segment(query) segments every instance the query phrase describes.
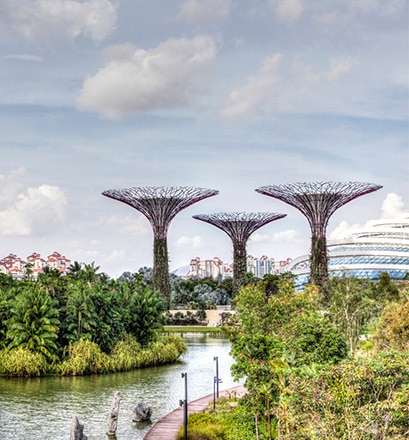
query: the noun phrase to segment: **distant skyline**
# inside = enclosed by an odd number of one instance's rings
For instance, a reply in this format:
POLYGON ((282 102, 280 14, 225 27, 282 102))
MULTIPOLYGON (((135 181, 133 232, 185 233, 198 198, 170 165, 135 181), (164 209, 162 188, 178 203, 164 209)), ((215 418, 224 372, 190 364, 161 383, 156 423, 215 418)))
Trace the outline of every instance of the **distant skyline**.
POLYGON ((193 219, 192 215, 236 211, 285 213, 287 217, 264 227, 251 236, 247 248, 249 254, 279 259, 294 258, 309 252, 310 232, 306 219, 293 207, 254 192, 258 186, 307 181, 360 181, 380 184, 384 188, 346 204, 329 220, 328 239, 374 219, 395 217, 409 212, 409 13, 407 0, 348 0, 312 2, 301 0, 187 0, 143 2, 139 0, 1 0, 0 5, 0 155, 0 259, 12 252, 24 258, 34 252, 47 256, 56 250, 74 261, 96 264, 111 277, 152 264, 153 235, 148 221, 138 211, 101 195, 104 190, 137 186, 196 186, 218 190, 220 194, 191 206, 177 215, 170 225, 168 237, 170 270, 189 264, 191 258, 232 260, 232 245, 223 232, 193 219))

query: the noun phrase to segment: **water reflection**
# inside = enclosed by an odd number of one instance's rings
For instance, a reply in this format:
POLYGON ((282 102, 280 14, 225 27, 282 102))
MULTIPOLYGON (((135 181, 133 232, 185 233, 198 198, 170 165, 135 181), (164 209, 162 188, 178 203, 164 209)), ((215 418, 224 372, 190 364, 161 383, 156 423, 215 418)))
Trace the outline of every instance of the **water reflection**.
POLYGON ((138 402, 144 402, 153 408, 152 421, 154 423, 179 405, 179 400, 184 398, 184 381, 181 377, 182 372, 188 373, 188 401, 193 400, 205 395, 213 393, 213 378, 215 374, 215 355, 219 360, 219 376, 224 381, 220 386, 220 390, 237 385, 230 376, 230 368, 232 360, 229 354, 230 343, 224 339, 209 336, 201 337, 185 338, 189 351, 178 364, 150 368, 118 374, 68 378, 12 379, 0 378, 0 434, 2 440, 64 440, 69 438, 72 416, 76 414, 85 427, 84 432, 90 440, 105 440, 109 409, 115 392, 120 391, 121 397, 117 436, 117 440, 142 439, 151 427, 146 423, 139 424, 132 422, 133 411, 138 402))

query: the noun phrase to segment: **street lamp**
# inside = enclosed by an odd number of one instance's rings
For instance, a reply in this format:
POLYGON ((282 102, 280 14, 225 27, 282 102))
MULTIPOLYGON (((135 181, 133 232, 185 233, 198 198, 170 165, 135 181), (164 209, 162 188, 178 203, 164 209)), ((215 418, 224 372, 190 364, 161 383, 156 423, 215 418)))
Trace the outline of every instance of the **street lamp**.
POLYGON ((219 398, 219 379, 218 362, 218 358, 216 355, 213 359, 216 363, 216 373, 215 380, 217 391, 217 398, 219 398))
POLYGON ((218 358, 217 356, 212 359, 215 361, 216 361, 216 376, 214 376, 213 387, 213 409, 217 408, 216 407, 216 388, 217 390, 217 398, 219 398, 219 383, 223 382, 222 381, 219 377, 218 364, 218 358))
POLYGON ((187 432, 188 416, 188 412, 187 393, 187 373, 183 373, 182 372, 181 377, 185 379, 185 396, 184 400, 180 400, 179 402, 180 406, 183 406, 183 416, 184 436, 184 440, 187 440, 187 432))

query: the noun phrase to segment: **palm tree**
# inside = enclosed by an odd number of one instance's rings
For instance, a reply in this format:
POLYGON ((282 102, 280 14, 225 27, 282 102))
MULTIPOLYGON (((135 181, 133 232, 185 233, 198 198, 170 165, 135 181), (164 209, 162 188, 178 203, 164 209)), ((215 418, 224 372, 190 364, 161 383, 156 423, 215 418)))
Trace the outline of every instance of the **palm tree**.
POLYGON ((34 352, 40 352, 50 358, 58 349, 56 342, 60 322, 58 318, 58 310, 56 307, 57 303, 43 287, 35 283, 28 283, 16 297, 15 304, 11 311, 11 316, 7 323, 8 330, 7 336, 10 341, 9 348, 21 347, 26 348, 34 352))
POLYGON ((71 340, 78 340, 82 338, 91 339, 91 333, 89 333, 95 323, 93 317, 94 305, 89 290, 88 284, 83 280, 79 280, 73 283, 67 294, 66 313, 66 325, 68 332, 67 338, 71 340))
POLYGON ((45 266, 42 273, 39 273, 37 279, 38 283, 45 287, 46 290, 54 297, 58 297, 61 289, 60 286, 62 280, 61 273, 58 269, 54 268, 50 268, 49 266, 45 266))
POLYGON ((166 308, 165 303, 156 291, 152 291, 149 287, 142 287, 138 286, 130 299, 129 307, 130 313, 130 320, 127 331, 136 337, 136 338, 141 345, 145 345, 153 339, 156 331, 162 327, 162 315, 166 308))
POLYGON ((82 263, 77 262, 79 261, 74 261, 68 268, 68 273, 69 277, 73 279, 77 278, 82 269, 82 263))

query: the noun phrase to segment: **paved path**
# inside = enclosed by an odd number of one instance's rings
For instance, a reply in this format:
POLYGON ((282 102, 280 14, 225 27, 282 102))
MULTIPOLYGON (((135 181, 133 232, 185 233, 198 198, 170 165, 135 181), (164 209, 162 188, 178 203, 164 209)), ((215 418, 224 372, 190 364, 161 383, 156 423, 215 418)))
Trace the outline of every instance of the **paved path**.
MULTIPOLYGON (((145 436, 143 440, 174 440, 180 428, 183 424, 183 408, 179 406, 179 408, 170 413, 155 424, 145 436)), ((214 397, 213 393, 188 403, 188 414, 202 412, 207 409, 210 403, 213 402, 214 397)), ((246 392, 245 386, 238 386, 223 391, 219 391, 219 397, 226 397, 234 391, 236 392, 237 397, 242 397, 246 392)))

